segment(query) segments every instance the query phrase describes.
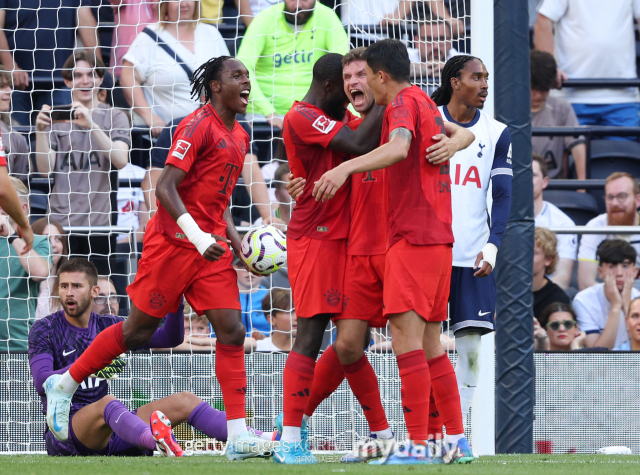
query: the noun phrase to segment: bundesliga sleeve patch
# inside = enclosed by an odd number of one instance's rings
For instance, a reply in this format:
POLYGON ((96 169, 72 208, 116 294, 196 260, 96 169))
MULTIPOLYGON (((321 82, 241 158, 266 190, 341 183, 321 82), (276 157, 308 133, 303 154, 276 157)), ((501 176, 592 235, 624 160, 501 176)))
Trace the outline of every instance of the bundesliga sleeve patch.
POLYGON ((192 144, 184 140, 180 139, 181 140, 178 140, 174 149, 172 153, 172 156, 176 157, 181 160, 183 160, 191 145, 192 144))
POLYGON ((319 116, 312 124, 314 128, 327 135, 335 126, 336 122, 329 119, 325 116, 319 116))

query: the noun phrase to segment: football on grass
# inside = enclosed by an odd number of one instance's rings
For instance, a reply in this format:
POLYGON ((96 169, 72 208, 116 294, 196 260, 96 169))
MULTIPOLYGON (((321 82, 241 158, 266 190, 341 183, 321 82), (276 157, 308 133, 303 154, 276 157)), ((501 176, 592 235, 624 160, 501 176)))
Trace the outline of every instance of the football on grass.
POLYGON ((286 263, 287 259, 286 237, 283 232, 271 225, 265 225, 248 232, 244 237, 241 244, 241 258, 246 263, 249 268, 259 274, 266 275, 271 274, 275 272, 286 263))

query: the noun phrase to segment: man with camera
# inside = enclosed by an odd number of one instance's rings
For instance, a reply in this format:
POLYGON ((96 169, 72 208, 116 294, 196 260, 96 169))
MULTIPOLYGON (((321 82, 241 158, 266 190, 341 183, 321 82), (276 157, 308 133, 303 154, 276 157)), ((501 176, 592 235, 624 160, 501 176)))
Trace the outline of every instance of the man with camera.
MULTIPOLYGON (((52 177, 54 181, 49 198, 49 212, 51 217, 68 226, 107 226, 111 224, 112 207, 111 196, 117 189, 117 173, 110 172, 124 167, 128 162, 128 153, 131 146, 129 120, 125 113, 100 102, 98 98, 99 89, 105 74, 105 66, 91 51, 81 50, 71 55, 64 64, 63 76, 65 83, 72 91, 72 104, 53 108, 45 104, 36 118, 36 161, 38 170, 42 175, 52 177)), ((69 239, 70 256, 88 256, 104 276, 110 273, 108 255, 115 250, 115 236, 71 233, 69 239)))

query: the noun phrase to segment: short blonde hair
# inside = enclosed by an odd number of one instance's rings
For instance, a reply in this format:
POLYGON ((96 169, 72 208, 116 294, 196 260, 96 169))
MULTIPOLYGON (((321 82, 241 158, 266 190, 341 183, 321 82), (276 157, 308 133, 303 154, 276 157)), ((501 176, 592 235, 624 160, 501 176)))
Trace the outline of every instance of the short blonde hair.
MULTIPOLYGON (((165 29, 168 22, 165 20, 168 10, 168 3, 176 0, 160 0, 158 3, 158 21, 160 29, 165 29)), ((197 0, 192 19, 191 28, 194 29, 197 27, 197 22, 200 18, 200 2, 201 1, 197 0)))
POLYGON ((10 176, 9 178, 17 194, 20 201, 29 205, 29 191, 26 185, 20 180, 14 177, 10 176))
POLYGON ((548 275, 554 272, 558 261, 557 246, 557 239, 555 234, 547 229, 538 227, 536 227, 535 230, 534 239, 535 245, 539 246, 543 251, 545 255, 545 258, 552 258, 551 262, 545 269, 545 273, 548 275))

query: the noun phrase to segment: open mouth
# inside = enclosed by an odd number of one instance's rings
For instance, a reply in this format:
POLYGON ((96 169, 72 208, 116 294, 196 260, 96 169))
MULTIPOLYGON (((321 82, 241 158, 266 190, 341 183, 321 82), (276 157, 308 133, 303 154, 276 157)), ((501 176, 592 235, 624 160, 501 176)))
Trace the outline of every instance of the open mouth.
POLYGON ((357 89, 352 89, 351 88, 350 93, 352 97, 352 100, 354 107, 358 107, 364 105, 365 101, 365 97, 363 92, 357 89))
POLYGON ((68 300, 65 302, 67 307, 70 311, 76 308, 77 307, 77 303, 76 302, 71 300, 68 300))
POLYGON ((243 104, 248 105, 249 101, 249 97, 250 91, 249 89, 246 89, 240 92, 240 99, 243 104))

